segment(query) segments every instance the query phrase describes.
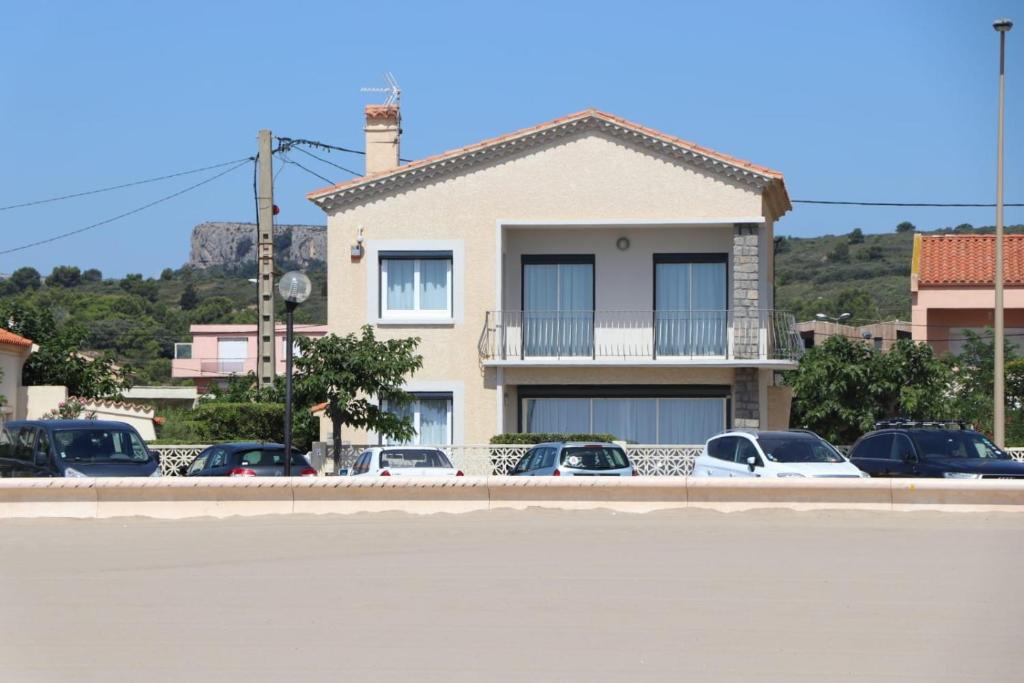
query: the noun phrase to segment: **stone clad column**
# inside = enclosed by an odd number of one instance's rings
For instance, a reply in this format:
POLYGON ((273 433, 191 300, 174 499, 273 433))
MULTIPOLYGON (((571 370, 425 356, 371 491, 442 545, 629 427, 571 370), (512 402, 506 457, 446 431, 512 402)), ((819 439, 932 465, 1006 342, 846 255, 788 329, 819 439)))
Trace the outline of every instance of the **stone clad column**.
MULTIPOLYGON (((759 358, 760 323, 759 268, 759 236, 760 226, 756 224, 736 224, 734 228, 732 258, 732 329, 734 358, 740 360, 755 360, 759 358)), ((735 427, 760 428, 760 406, 759 373, 757 368, 735 368, 733 395, 733 423, 735 427)))

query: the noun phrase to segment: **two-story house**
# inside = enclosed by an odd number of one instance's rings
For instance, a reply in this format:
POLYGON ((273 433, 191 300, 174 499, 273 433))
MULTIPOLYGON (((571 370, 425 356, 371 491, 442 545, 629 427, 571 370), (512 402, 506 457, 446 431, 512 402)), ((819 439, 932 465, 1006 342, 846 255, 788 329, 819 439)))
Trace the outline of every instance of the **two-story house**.
MULTIPOLYGON (((592 109, 400 166, 400 116, 397 106, 366 107, 366 176, 308 194, 328 216, 328 330, 343 335, 371 323, 381 337, 420 336, 424 365, 406 387, 418 397, 410 409, 421 443, 485 443, 493 434, 507 432, 605 432, 635 443, 694 444, 729 426, 788 426, 789 393, 775 383, 776 371, 793 368, 802 346, 791 316, 773 310, 773 223, 791 208, 782 174, 592 109)), ((373 434, 345 433, 345 441, 374 443, 373 434)))

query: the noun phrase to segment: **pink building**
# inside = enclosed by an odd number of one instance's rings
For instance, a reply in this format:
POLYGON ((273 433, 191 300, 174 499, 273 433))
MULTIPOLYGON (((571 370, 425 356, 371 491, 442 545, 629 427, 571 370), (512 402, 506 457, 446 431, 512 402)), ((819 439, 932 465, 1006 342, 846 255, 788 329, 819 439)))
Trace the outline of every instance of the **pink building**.
MULTIPOLYGON (((206 393, 232 375, 244 375, 255 371, 257 358, 257 325, 235 324, 191 325, 192 342, 176 343, 171 377, 193 379, 199 393, 206 393)), ((285 370, 285 325, 277 325, 275 331, 276 353, 276 371, 282 375, 285 370)), ((297 324, 294 329, 295 335, 316 338, 324 336, 327 332, 327 325, 309 325, 297 324)))
MULTIPOLYGON (((937 353, 959 353, 963 348, 966 330, 980 333, 994 325, 994 235, 919 235, 915 237, 911 277, 913 339, 929 342, 937 353)), ((1004 248, 1004 325, 1008 343, 1020 345, 1024 335, 1024 234, 1005 235, 1004 248)))

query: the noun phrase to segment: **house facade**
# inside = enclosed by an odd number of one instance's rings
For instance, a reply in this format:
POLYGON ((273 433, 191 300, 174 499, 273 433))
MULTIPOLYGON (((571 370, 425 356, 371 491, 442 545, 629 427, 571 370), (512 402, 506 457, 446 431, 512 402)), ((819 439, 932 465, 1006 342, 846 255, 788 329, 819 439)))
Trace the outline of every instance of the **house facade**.
POLYGON ((0 397, 4 397, 0 404, 0 424, 9 420, 26 418, 27 404, 26 390, 22 385, 22 372, 24 364, 33 350, 33 341, 4 329, 0 328, 0 397))
POLYGON ((862 341, 873 346, 876 350, 887 352, 898 340, 911 339, 913 326, 910 322, 902 321, 897 319, 858 326, 848 325, 828 321, 812 320, 798 323, 797 328, 805 349, 819 345, 832 336, 842 336, 852 341, 862 341))
MULTIPOLYGON (((508 432, 603 432, 636 443, 694 444, 729 426, 787 426, 789 394, 775 382, 776 372, 794 367, 802 346, 790 315, 773 310, 773 223, 791 208, 781 174, 592 109, 415 162, 399 166, 400 122, 397 106, 369 106, 366 111, 367 176, 308 194, 326 213, 328 225, 328 330, 343 335, 371 323, 380 338, 418 336, 425 365, 406 386, 418 399, 409 409, 421 443, 486 443, 492 435, 508 432)), ((342 437, 352 443, 375 443, 376 435, 353 432, 342 437)))
MULTIPOLYGON (((957 354, 964 348, 966 330, 981 333, 994 326, 995 235, 917 235, 915 237, 911 271, 912 318, 914 339, 928 342, 938 354, 948 353, 957 354)), ((1010 343, 1024 343, 1024 235, 1004 235, 1004 329, 1010 343)))
MULTIPOLYGON (((232 376, 255 372, 258 353, 257 340, 258 334, 256 325, 236 324, 198 324, 190 326, 192 342, 176 343, 171 372, 173 378, 193 380, 199 394, 208 393, 224 383, 232 376)), ((285 372, 285 325, 277 325, 275 329, 276 357, 276 370, 279 375, 285 372)), ((295 335, 319 338, 327 333, 327 326, 298 324, 294 329, 295 335)))

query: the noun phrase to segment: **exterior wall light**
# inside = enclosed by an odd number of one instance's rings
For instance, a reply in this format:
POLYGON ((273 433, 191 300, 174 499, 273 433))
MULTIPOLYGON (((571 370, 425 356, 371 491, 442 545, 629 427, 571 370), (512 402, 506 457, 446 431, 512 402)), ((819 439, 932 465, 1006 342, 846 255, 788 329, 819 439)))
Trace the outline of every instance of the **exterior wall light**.
POLYGON ((616 242, 616 247, 621 251, 625 251, 629 249, 630 245, 630 240, 624 236, 619 238, 616 242))

